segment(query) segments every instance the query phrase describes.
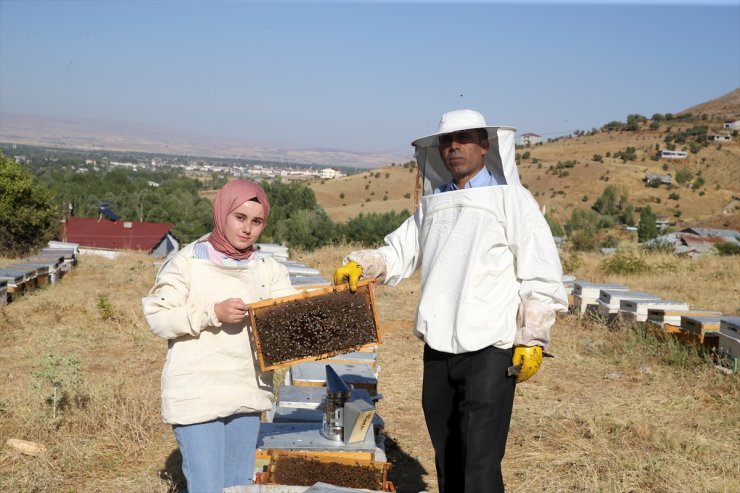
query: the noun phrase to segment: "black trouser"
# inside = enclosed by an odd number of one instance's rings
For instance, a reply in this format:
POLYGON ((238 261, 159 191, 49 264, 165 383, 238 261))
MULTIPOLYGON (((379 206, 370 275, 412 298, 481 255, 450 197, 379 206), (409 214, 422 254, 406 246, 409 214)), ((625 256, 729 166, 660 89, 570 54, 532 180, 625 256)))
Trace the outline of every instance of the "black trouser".
POLYGON ((506 369, 512 364, 512 349, 500 349, 491 346, 472 353, 454 354, 439 352, 425 345, 424 352, 424 370, 422 404, 428 429, 435 452, 435 459, 440 493, 483 493, 504 492, 504 486, 501 470, 512 411, 516 377, 508 377, 506 369))

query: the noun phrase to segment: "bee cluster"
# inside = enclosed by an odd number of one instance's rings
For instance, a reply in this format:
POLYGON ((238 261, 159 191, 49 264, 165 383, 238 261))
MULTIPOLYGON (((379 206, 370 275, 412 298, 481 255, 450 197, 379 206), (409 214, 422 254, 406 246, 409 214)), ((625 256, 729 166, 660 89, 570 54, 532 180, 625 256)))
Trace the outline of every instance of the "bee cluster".
POLYGON ((298 299, 263 308, 255 312, 255 324, 264 365, 269 366, 313 356, 338 354, 371 343, 378 342, 375 324, 369 296, 360 292, 343 291, 326 293, 312 298, 298 299))
POLYGON ((279 484, 303 486, 310 486, 318 482, 323 482, 347 488, 377 490, 381 489, 384 481, 384 469, 358 464, 345 464, 334 462, 326 462, 306 457, 291 457, 279 456, 275 462, 273 474, 274 474, 275 483, 279 484))

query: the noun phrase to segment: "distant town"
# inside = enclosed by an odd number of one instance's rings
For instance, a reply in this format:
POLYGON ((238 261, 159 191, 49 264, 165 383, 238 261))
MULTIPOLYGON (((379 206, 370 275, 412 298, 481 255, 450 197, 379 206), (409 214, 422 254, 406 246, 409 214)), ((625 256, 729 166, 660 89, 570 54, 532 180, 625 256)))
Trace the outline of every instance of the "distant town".
POLYGON ((29 146, 18 146, 14 144, 0 144, 0 148, 7 155, 13 158, 17 163, 38 166, 44 164, 51 166, 62 166, 81 174, 93 172, 108 171, 118 168, 133 171, 178 171, 195 178, 202 178, 214 175, 222 175, 246 178, 300 180, 309 180, 313 179, 330 180, 361 171, 354 168, 323 167, 319 165, 306 165, 290 163, 256 163, 231 159, 173 156, 154 156, 141 153, 98 153, 91 158, 89 153, 29 146))

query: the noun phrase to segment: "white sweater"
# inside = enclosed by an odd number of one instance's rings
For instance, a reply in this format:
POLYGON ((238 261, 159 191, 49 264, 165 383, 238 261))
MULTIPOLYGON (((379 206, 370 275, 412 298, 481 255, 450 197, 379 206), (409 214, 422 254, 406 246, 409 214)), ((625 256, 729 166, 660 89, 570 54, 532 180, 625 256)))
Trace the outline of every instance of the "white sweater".
POLYGON ((272 394, 270 390, 272 373, 261 374, 248 329, 248 317, 240 324, 223 324, 217 320, 214 310, 215 304, 228 298, 240 298, 247 304, 296 293, 290 284, 287 268, 270 258, 259 258, 243 266, 219 266, 207 260, 193 258, 193 244, 189 244, 163 265, 148 296, 142 300, 145 317, 153 333, 168 340, 168 352, 161 379, 163 421, 172 424, 194 424, 239 413, 262 411, 271 408, 272 394))

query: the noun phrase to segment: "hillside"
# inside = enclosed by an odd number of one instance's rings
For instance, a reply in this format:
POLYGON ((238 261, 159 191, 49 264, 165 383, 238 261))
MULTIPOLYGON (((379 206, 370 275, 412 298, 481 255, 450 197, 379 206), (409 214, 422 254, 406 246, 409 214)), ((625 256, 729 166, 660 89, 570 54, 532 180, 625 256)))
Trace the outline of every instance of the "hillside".
POLYGON ((400 212, 405 209, 411 212, 415 209, 414 192, 417 175, 416 168, 405 168, 401 166, 387 166, 359 174, 347 176, 332 180, 315 180, 309 183, 309 187, 314 191, 318 202, 334 222, 344 222, 360 214, 379 213, 393 211, 400 212))
MULTIPOLYGON (((697 115, 697 119, 661 121, 657 129, 651 129, 648 120, 635 131, 617 130, 589 133, 517 149, 519 171, 522 179, 540 205, 561 224, 567 222, 574 208, 590 208, 608 185, 615 185, 627 191, 629 202, 638 207, 650 206, 655 213, 676 222, 678 228, 695 225, 740 229, 740 211, 732 198, 740 195, 740 137, 734 135, 731 142, 710 142, 684 160, 654 159, 657 149, 666 148, 666 136, 675 135, 696 126, 708 126, 709 133, 729 134, 728 130, 722 128, 724 121, 740 116, 740 88, 731 93, 680 112, 697 115), (644 180, 646 173, 657 175, 669 174, 674 178, 672 187, 649 188, 644 180), (624 162, 614 155, 631 147, 635 148, 636 160, 624 162), (691 179, 683 184, 676 183, 675 176, 678 171, 689 174, 691 179), (690 188, 699 176, 705 183, 696 189, 690 188), (601 155, 601 162, 594 161, 594 155, 601 155)), ((333 220, 342 222, 361 213, 412 210, 417 173, 401 166, 381 168, 335 180, 313 181, 309 185, 314 191, 318 201, 333 220)), ((677 145, 677 150, 688 149, 688 144, 677 145)))

